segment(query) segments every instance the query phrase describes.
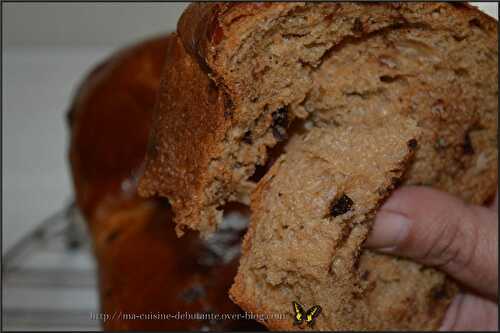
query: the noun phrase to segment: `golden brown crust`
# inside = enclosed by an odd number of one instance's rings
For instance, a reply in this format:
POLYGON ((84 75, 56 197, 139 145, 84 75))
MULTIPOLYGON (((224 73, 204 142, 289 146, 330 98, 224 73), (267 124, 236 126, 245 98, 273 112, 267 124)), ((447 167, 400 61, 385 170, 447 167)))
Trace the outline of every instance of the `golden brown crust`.
MULTIPOLYGON (((269 8, 272 4, 261 4, 197 3, 189 6, 178 23, 178 38, 169 51, 163 75, 152 138, 146 160, 145 172, 139 183, 139 194, 144 197, 161 196, 168 198, 173 207, 179 235, 183 233, 182 226, 186 225, 198 231, 203 220, 205 230, 214 231, 220 216, 204 208, 209 205, 205 193, 209 185, 208 171, 211 167, 211 162, 221 154, 227 131, 235 121, 234 103, 223 82, 212 80, 218 74, 213 71, 211 65, 214 48, 224 36, 218 21, 231 9, 245 12, 250 15, 261 8, 269 8)), ((220 170, 220 178, 225 181, 231 176, 220 170)), ((221 187, 221 194, 227 190, 221 187)))
POLYGON ((269 2, 215 2, 213 3, 193 3, 185 10, 178 23, 178 32, 185 48, 192 55, 197 57, 202 62, 206 64, 213 59, 210 58, 214 55, 214 49, 224 38, 224 31, 221 22, 223 21, 226 26, 239 19, 245 16, 252 16, 274 5, 269 2), (229 16, 229 23, 227 19, 229 16))
POLYGON ((69 153, 77 202, 85 217, 91 221, 101 202, 110 198, 131 199, 135 197, 134 188, 124 191, 125 182, 131 182, 130 187, 136 182, 145 154, 144 148, 147 144, 153 106, 155 102, 161 69, 166 55, 165 49, 172 39, 163 37, 150 40, 135 47, 122 50, 97 66, 83 81, 79 87, 72 102, 68 115, 68 119, 71 130, 71 142, 69 153))
POLYGON ((203 192, 207 185, 206 174, 211 158, 217 154, 218 146, 223 139, 225 130, 229 125, 229 120, 225 118, 224 95, 209 78, 195 59, 187 54, 179 38, 175 37, 167 52, 169 56, 166 61, 160 89, 159 101, 156 111, 158 115, 154 124, 152 139, 149 144, 147 161, 145 174, 141 181, 139 189, 141 196, 151 196, 158 195, 169 198, 176 215, 176 220, 183 221, 191 221, 193 229, 200 219, 203 212, 203 192))
POLYGON ((206 66, 205 58, 208 53, 208 49, 213 42, 214 31, 220 28, 218 24, 218 16, 231 4, 211 3, 193 3, 186 9, 179 20, 177 30, 185 48, 192 56, 197 57, 200 62, 206 66))
MULTIPOLYGON (((220 22, 224 22, 226 27, 245 16, 252 16, 268 9, 273 6, 273 2, 215 2, 213 3, 194 3, 188 6, 179 20, 177 30, 185 48, 191 55, 197 57, 200 62, 206 64, 212 61, 215 52, 214 48, 225 38, 225 32, 220 22), (225 18, 229 17, 229 21, 225 18)), ((449 4, 456 8, 464 17, 473 16, 477 16, 490 32, 496 33, 497 23, 495 19, 479 10, 474 6, 465 2, 453 2, 449 4)), ((403 4, 394 2, 378 3, 368 3, 368 5, 385 6, 389 9, 400 9, 403 4)), ((212 69, 205 67, 208 71, 212 69)))

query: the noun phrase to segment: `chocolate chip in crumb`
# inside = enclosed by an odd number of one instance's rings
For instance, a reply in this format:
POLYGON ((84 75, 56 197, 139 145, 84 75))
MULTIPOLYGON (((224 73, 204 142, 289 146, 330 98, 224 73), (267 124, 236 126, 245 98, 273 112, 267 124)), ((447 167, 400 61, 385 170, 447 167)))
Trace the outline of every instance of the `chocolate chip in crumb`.
POLYGON ((230 97, 226 94, 225 93, 224 100, 224 105, 226 109, 230 109, 230 110, 234 108, 234 105, 232 101, 231 97, 230 97))
POLYGON ((418 144, 418 143, 416 139, 412 139, 408 141, 408 147, 413 150, 417 148, 418 144))
POLYGON ((253 142, 252 135, 251 131, 246 131, 243 136, 242 141, 247 144, 252 144, 253 142))
POLYGON ((347 195, 343 194, 338 200, 334 201, 330 209, 330 215, 334 217, 345 214, 347 212, 352 208, 353 203, 352 199, 347 196, 347 195))
POLYGON ((278 142, 283 141, 287 139, 286 129, 288 126, 288 108, 285 106, 272 113, 272 131, 273 135, 278 142))
POLYGON ((288 138, 286 132, 286 131, 283 127, 279 126, 273 127, 273 130, 272 130, 274 138, 279 142, 281 142, 287 139, 288 138))
POLYGON ((384 83, 391 83, 396 81, 401 77, 399 76, 383 75, 379 77, 379 80, 384 83))
POLYGON ((393 187, 399 187, 402 183, 402 179, 398 177, 392 177, 391 179, 391 183, 393 187))
POLYGON ((465 135, 464 139, 463 148, 463 153, 467 155, 473 155, 475 151, 474 150, 470 137, 469 133, 467 132, 465 135))
POLYGON ((476 17, 477 18, 474 18, 470 20, 469 19, 469 24, 472 28, 473 27, 477 28, 482 29, 482 25, 480 19, 476 17))
POLYGON ((444 284, 443 286, 439 286, 431 290, 431 295, 433 299, 437 300, 441 300, 446 298, 449 296, 446 289, 445 288, 444 284))
POLYGON ((233 115, 234 108, 234 104, 231 97, 227 94, 229 93, 224 92, 223 98, 224 106, 224 115, 225 119, 231 118, 233 115))
POLYGON ((356 34, 360 34, 363 33, 363 24, 359 18, 355 18, 353 25, 352 31, 356 34))

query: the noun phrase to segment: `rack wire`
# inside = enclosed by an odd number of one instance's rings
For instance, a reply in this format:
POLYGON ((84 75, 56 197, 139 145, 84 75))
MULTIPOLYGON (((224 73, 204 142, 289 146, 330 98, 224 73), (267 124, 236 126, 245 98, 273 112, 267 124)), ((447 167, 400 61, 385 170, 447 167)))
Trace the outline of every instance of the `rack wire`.
POLYGON ((100 321, 92 320, 90 314, 98 312, 98 301, 96 271, 89 238, 84 221, 76 206, 72 203, 65 208, 46 219, 5 253, 2 262, 2 307, 3 313, 2 330, 48 331, 69 330, 101 330, 100 321))

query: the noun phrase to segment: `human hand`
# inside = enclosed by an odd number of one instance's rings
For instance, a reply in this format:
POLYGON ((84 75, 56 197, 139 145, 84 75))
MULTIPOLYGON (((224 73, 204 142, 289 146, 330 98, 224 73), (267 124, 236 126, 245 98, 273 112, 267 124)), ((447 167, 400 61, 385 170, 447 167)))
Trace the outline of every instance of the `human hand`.
POLYGON ((498 330, 498 193, 492 206, 484 207, 469 205, 457 198, 443 192, 426 187, 408 186, 399 189, 390 197, 377 214, 373 228, 365 246, 379 252, 398 255, 426 265, 435 267, 445 272, 463 285, 467 290, 456 296, 449 307, 440 330, 498 330))

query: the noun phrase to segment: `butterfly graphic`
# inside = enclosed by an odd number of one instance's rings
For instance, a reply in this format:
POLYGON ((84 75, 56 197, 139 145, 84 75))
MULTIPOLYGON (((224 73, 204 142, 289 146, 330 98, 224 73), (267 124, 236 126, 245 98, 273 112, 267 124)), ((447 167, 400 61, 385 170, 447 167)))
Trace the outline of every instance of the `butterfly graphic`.
POLYGON ((292 301, 292 303, 295 315, 294 316, 294 325, 299 325, 305 321, 308 325, 312 327, 314 324, 315 319, 318 317, 322 310, 321 306, 317 305, 312 306, 309 310, 305 311, 303 307, 298 302, 292 301))

